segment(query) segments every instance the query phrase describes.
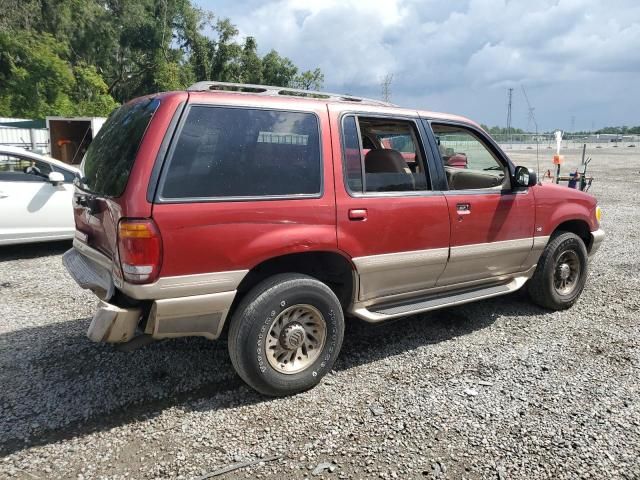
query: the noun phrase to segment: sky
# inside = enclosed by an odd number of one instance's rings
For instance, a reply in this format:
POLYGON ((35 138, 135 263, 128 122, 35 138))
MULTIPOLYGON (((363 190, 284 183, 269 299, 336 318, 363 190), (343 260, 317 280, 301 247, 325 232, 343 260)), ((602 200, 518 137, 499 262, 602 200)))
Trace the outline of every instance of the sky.
POLYGON ((323 90, 377 98, 382 96, 381 82, 386 75, 392 74, 391 101, 399 106, 460 114, 489 125, 506 126, 508 88, 513 88, 512 126, 533 131, 534 127, 523 91, 523 86, 540 131, 559 128, 568 132, 620 125, 640 125, 640 0, 255 0, 195 0, 196 4, 220 17, 228 17, 239 28, 241 37, 255 36, 261 55, 274 48, 304 70, 320 67, 326 77, 323 90))

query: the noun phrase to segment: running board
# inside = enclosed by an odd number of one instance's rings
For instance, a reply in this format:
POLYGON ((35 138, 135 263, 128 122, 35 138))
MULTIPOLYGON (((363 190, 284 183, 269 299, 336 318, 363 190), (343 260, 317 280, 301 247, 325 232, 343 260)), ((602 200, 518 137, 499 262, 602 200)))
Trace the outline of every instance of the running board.
POLYGON ((353 310, 354 315, 368 322, 380 322, 391 319, 415 314, 437 309, 468 303, 511 293, 521 288, 530 277, 522 276, 513 279, 507 283, 461 290, 453 292, 444 292, 401 302, 372 305, 365 307, 360 307, 353 310))

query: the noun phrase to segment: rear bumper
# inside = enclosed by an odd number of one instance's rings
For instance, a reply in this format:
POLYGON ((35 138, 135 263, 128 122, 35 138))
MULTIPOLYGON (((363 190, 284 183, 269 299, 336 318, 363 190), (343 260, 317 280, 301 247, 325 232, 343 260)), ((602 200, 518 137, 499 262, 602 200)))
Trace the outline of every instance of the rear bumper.
POLYGON ((88 335, 91 340, 99 342, 119 343, 131 340, 138 329, 157 339, 187 336, 201 336, 211 339, 219 337, 229 310, 236 296, 236 288, 247 271, 240 271, 161 278, 153 284, 137 285, 113 281, 111 261, 96 250, 76 240, 73 248, 63 255, 63 263, 71 275, 82 288, 90 289, 101 299, 88 331, 88 335), (122 307, 110 302, 117 289, 133 300, 134 307, 122 307))
POLYGON ((589 254, 589 258, 593 257, 601 246, 601 244, 605 237, 605 232, 601 229, 591 232, 592 239, 589 254))

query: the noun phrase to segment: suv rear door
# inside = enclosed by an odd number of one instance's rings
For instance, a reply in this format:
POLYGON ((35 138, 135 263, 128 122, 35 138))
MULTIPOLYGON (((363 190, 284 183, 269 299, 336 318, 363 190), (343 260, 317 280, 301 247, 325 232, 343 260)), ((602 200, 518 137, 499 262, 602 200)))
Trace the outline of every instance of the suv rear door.
POLYGON ((368 302, 387 297, 413 294, 434 286, 445 267, 448 256, 450 226, 446 200, 442 192, 433 189, 434 172, 429 167, 430 150, 424 147, 423 137, 417 117, 407 116, 405 111, 382 114, 364 111, 343 113, 339 105, 328 105, 331 114, 335 173, 338 246, 352 258, 359 276, 358 302, 368 302))

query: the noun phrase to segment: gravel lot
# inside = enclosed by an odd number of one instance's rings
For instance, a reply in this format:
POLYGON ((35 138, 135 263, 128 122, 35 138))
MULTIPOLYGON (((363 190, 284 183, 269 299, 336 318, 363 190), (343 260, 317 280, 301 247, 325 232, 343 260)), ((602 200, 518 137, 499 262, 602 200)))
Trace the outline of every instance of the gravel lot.
MULTIPOLYGON (((375 326, 356 321, 348 324, 343 350, 334 370, 315 390, 286 399, 267 399, 248 389, 233 372, 225 344, 195 338, 159 342, 129 353, 91 342, 84 336, 96 301, 92 295, 77 288, 60 263, 69 243, 0 248, 0 478, 194 478, 251 460, 263 461, 225 474, 221 478, 553 478, 640 478, 640 234, 640 147, 592 149, 593 192, 604 209, 603 227, 609 236, 591 265, 587 286, 578 304, 568 311, 552 313, 530 305, 522 293, 375 326)), ((508 151, 516 163, 535 164, 534 150, 508 151)), ((570 166, 577 163, 579 151, 565 151, 570 166)), ((552 151, 541 149, 546 165, 552 151)))

